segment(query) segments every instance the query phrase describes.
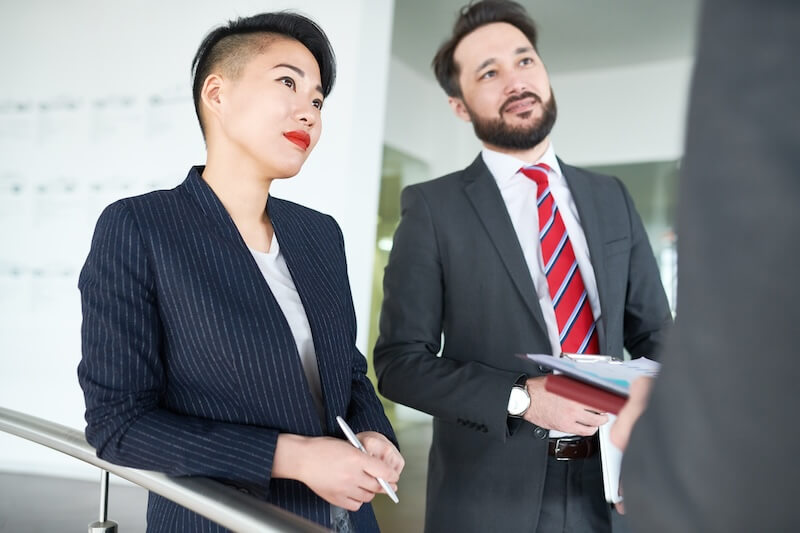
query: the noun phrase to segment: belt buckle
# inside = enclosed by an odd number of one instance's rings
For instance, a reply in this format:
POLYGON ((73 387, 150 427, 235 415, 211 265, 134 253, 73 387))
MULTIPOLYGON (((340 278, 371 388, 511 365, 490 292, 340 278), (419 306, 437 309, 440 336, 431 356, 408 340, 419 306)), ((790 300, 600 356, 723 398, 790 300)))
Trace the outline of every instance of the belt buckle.
POLYGON ((557 438, 555 443, 554 456, 557 461, 567 461, 571 459, 570 457, 558 457, 561 450, 561 446, 562 442, 566 444, 575 440, 572 438, 557 438))

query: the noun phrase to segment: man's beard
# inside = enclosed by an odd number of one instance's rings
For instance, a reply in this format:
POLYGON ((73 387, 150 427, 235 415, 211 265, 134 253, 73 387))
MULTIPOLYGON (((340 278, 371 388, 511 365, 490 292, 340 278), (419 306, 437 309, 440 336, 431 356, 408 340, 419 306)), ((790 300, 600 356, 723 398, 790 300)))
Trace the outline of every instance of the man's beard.
POLYGON ((477 116, 465 103, 465 107, 471 119, 476 136, 485 143, 502 148, 514 150, 525 150, 533 148, 539 144, 549 135, 555 122, 557 114, 556 102, 551 88, 551 95, 549 100, 543 103, 535 93, 527 92, 510 98, 500 107, 500 117, 488 119, 477 116), (513 103, 526 98, 532 98, 543 105, 543 115, 530 126, 514 127, 508 125, 502 117, 503 110, 513 103))

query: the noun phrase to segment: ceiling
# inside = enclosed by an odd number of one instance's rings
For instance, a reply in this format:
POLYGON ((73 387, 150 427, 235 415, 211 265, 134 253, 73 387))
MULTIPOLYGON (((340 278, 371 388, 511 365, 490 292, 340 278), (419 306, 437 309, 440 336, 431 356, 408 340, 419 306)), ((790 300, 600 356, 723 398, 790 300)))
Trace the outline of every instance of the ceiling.
MULTIPOLYGON (((688 57, 693 55, 699 0, 521 0, 536 22, 539 30, 539 51, 552 74, 556 73, 617 66, 688 57)), ((392 45, 392 53, 404 63, 429 79, 433 79, 430 63, 438 47, 450 32, 458 10, 469 0, 395 0, 392 45)))

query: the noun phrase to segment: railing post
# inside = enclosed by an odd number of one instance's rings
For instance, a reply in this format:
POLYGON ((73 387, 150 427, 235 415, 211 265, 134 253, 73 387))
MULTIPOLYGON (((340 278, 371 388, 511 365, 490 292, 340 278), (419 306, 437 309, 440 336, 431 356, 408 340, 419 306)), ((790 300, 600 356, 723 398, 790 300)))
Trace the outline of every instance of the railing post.
POLYGON ((88 527, 88 533, 117 533, 117 523, 112 521, 107 521, 108 495, 109 472, 101 468, 100 499, 99 521, 90 523, 88 527))

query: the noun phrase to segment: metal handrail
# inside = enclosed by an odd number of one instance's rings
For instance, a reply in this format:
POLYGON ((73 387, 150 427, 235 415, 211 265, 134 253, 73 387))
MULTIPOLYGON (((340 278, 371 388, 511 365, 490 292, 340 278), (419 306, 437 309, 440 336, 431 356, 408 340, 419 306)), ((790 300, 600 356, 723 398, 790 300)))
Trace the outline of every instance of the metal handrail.
POLYGON ((0 407, 0 430, 48 447, 105 470, 164 497, 233 531, 262 532, 290 532, 315 533, 328 531, 317 524, 293 514, 283 509, 240 492, 233 488, 208 478, 196 477, 170 477, 162 473, 119 466, 98 458, 95 450, 86 440, 83 433, 75 429, 27 414, 0 407))

